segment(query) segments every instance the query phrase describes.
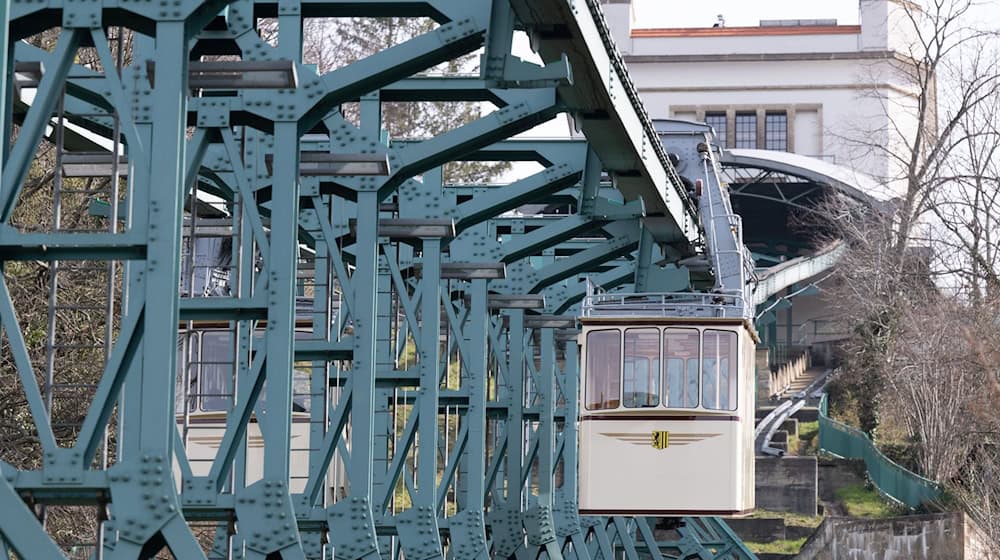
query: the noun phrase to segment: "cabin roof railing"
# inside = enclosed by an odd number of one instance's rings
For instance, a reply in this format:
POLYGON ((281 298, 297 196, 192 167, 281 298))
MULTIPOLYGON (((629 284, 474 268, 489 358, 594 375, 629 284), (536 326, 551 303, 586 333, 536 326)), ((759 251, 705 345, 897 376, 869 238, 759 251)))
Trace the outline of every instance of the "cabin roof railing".
POLYGON ((747 318, 748 303, 742 294, 722 293, 666 292, 662 293, 604 293, 588 295, 584 298, 581 308, 582 318, 595 317, 670 317, 713 318, 747 318))

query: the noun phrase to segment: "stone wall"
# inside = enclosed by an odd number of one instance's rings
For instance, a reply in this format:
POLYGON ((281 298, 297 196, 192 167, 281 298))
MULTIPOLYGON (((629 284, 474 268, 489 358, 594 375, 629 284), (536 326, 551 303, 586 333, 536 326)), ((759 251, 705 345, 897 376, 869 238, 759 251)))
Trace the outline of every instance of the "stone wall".
POLYGON ((979 560, 983 557, 975 534, 975 529, 962 513, 942 513, 881 519, 826 518, 814 534, 805 544, 795 558, 799 560, 880 560, 892 558, 915 560, 979 560))
POLYGON ((817 460, 815 456, 786 456, 782 457, 756 457, 756 506, 760 509, 781 512, 793 512, 811 516, 817 514, 817 491, 818 481, 817 460))

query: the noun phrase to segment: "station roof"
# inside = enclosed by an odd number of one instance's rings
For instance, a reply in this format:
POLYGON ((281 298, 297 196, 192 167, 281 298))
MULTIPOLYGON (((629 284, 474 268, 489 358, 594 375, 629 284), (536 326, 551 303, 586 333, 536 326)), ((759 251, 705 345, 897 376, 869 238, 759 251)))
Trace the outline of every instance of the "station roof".
POLYGON ((752 168, 775 171, 834 188, 843 194, 860 202, 874 206, 884 205, 896 197, 869 175, 816 158, 782 151, 751 149, 731 149, 723 151, 721 160, 722 166, 752 168))

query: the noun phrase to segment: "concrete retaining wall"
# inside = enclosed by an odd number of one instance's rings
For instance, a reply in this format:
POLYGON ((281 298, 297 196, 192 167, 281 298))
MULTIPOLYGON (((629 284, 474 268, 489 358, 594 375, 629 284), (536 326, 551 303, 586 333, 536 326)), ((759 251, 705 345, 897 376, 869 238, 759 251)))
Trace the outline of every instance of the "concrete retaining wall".
POLYGON ((756 504, 757 508, 781 512, 793 512, 811 516, 817 513, 817 497, 818 475, 816 456, 799 457, 787 456, 783 457, 756 457, 756 504))
POLYGON ((778 518, 771 519, 767 518, 746 518, 744 519, 727 519, 726 522, 732 530, 738 534, 742 540, 747 541, 761 543, 769 543, 778 540, 782 540, 786 539, 786 528, 784 519, 778 518))
POLYGON ((799 560, 878 560, 897 559, 920 560, 979 560, 984 558, 975 529, 962 513, 943 513, 881 519, 860 519, 829 517, 824 521, 795 558, 799 560))

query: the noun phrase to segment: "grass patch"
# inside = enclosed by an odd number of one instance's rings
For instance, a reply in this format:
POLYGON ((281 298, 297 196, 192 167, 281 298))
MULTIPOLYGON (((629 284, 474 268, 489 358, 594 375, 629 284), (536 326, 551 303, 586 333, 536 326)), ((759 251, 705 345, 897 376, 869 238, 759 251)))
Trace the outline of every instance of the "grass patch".
POLYGON ((749 516, 750 518, 783 519, 786 526, 791 526, 815 528, 819 526, 823 520, 823 516, 810 516, 802 514, 790 512, 777 512, 761 509, 757 509, 749 516))
POLYGON ((800 422, 798 426, 798 438, 803 441, 810 441, 814 439, 818 436, 819 426, 819 420, 808 422, 800 422))
POLYGON ((835 497, 843 504, 849 515, 853 517, 882 518, 891 517, 898 514, 897 508, 890 504, 873 488, 869 488, 861 484, 853 484, 835 490, 835 497))
POLYGON ((818 450, 818 442, 819 420, 810 422, 800 422, 798 426, 798 431, 799 451, 801 455, 815 455, 818 450))
POLYGON ((745 544, 750 551, 756 554, 765 553, 788 554, 797 554, 807 539, 804 537, 799 539, 783 540, 779 540, 768 543, 745 542, 745 544))

